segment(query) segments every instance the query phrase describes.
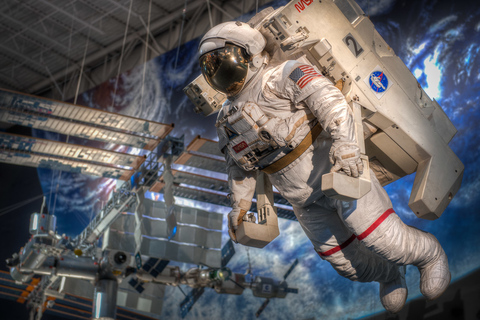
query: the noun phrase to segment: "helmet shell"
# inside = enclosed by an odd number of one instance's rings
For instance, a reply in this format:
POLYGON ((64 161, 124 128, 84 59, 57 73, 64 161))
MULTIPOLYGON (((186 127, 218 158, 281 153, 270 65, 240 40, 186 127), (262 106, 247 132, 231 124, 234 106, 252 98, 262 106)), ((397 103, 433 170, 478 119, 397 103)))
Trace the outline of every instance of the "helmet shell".
POLYGON ((245 49, 250 56, 254 56, 262 52, 266 45, 266 41, 262 34, 257 30, 253 28, 248 24, 237 21, 238 22, 229 21, 218 25, 209 30, 204 36, 200 42, 199 51, 200 56, 210 51, 224 47, 227 42, 232 43, 245 49))

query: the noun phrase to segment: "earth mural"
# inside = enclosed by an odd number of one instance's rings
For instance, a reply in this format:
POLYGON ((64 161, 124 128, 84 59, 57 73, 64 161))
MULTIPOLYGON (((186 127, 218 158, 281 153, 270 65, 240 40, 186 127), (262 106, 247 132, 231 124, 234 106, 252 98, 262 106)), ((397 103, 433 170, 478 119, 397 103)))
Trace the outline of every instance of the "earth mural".
MULTIPOLYGON (((432 233, 438 238, 448 255, 453 282, 480 267, 480 237, 476 234, 480 228, 480 200, 478 196, 480 188, 480 136, 477 128, 480 120, 480 2, 463 1, 362 0, 358 3, 374 23, 376 28, 416 77, 429 96, 439 102, 458 130, 450 145, 465 165, 462 187, 440 219, 429 221, 416 218, 407 205, 414 176, 408 176, 386 187, 396 211, 404 222, 432 233)), ((264 249, 249 249, 253 274, 280 279, 293 261, 298 258, 299 264, 288 279, 289 286, 300 289, 298 294, 289 294, 286 299, 273 299, 260 318, 267 319, 346 319, 359 318, 383 310, 378 297, 378 283, 354 283, 339 276, 328 263, 321 260, 297 222, 279 219, 281 235, 264 249)), ((211 139, 217 139, 214 127, 215 116, 206 117, 193 113, 193 106, 181 90, 200 73, 196 50, 200 39, 195 39, 180 47, 177 61, 177 51, 173 50, 148 62, 145 68, 140 66, 113 79, 79 96, 78 104, 166 123, 175 123, 174 136, 184 136, 186 145, 197 135, 211 139)), ((40 169, 38 171, 44 193, 51 195, 47 199, 49 210, 58 216, 58 231, 74 237, 83 230, 91 218, 100 208, 115 184, 114 180, 40 169)), ((250 290, 245 290, 242 296, 220 295, 211 290, 206 290, 185 319, 251 319, 264 300, 253 296, 250 290)), ((161 319, 180 319, 179 305, 185 296, 178 289, 167 286, 161 319)), ((240 245, 235 245, 236 253, 228 265, 235 272, 244 273, 248 267, 247 250, 240 245)), ((419 296, 419 274, 415 267, 409 267, 406 274, 410 300, 419 296)), ((228 238, 226 223, 224 218, 223 244, 228 238)), ((284 5, 286 1, 277 1, 270 4, 275 8, 284 5)), ((250 16, 245 16, 238 19, 246 22, 250 16)), ((184 271, 191 266, 181 265, 184 271)))

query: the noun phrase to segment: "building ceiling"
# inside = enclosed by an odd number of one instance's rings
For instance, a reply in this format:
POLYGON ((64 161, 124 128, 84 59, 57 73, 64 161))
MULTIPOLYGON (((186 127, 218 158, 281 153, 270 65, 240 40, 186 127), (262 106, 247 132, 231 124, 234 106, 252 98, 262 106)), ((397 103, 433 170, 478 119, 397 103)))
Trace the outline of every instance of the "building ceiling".
POLYGON ((184 1, 150 0, 3 0, 0 15, 0 87, 61 100, 67 100, 73 97, 76 92, 82 92, 99 84, 116 75, 178 46, 179 43, 184 43, 203 34, 213 25, 236 18, 266 4, 272 0, 188 0, 184 1))

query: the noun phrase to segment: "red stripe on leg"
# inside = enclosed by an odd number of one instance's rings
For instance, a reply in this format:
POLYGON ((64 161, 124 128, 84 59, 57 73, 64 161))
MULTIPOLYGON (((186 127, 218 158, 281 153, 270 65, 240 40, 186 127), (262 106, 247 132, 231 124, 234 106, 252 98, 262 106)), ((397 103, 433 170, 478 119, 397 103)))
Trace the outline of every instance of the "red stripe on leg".
POLYGON ((395 212, 392 208, 390 208, 381 215, 368 229, 358 236, 357 237, 360 241, 367 237, 370 234, 386 219, 389 215, 395 212))
POLYGON ((346 247, 357 238, 360 241, 367 237, 370 234, 391 214, 395 212, 392 208, 390 208, 381 215, 368 229, 358 236, 354 234, 346 241, 338 246, 335 247, 325 252, 316 251, 321 256, 328 256, 333 254, 345 248, 346 247))
POLYGON ((333 254, 343 249, 349 245, 349 244, 355 240, 356 237, 353 233, 352 236, 346 241, 340 245, 333 248, 325 252, 320 252, 318 251, 319 256, 328 256, 333 254))

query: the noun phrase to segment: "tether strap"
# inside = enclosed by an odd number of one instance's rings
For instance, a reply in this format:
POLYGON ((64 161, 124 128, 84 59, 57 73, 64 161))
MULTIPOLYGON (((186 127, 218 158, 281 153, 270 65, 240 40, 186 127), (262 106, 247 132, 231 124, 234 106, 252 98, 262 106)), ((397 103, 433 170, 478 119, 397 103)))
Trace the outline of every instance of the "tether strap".
POLYGON ((316 139, 323 129, 319 123, 317 123, 297 147, 287 154, 278 160, 266 167, 260 170, 268 174, 272 174, 281 170, 288 166, 290 164, 306 151, 312 144, 316 139))
POLYGON ((239 215, 237 219, 237 224, 239 225, 243 222, 243 218, 247 212, 247 210, 241 209, 239 215))

